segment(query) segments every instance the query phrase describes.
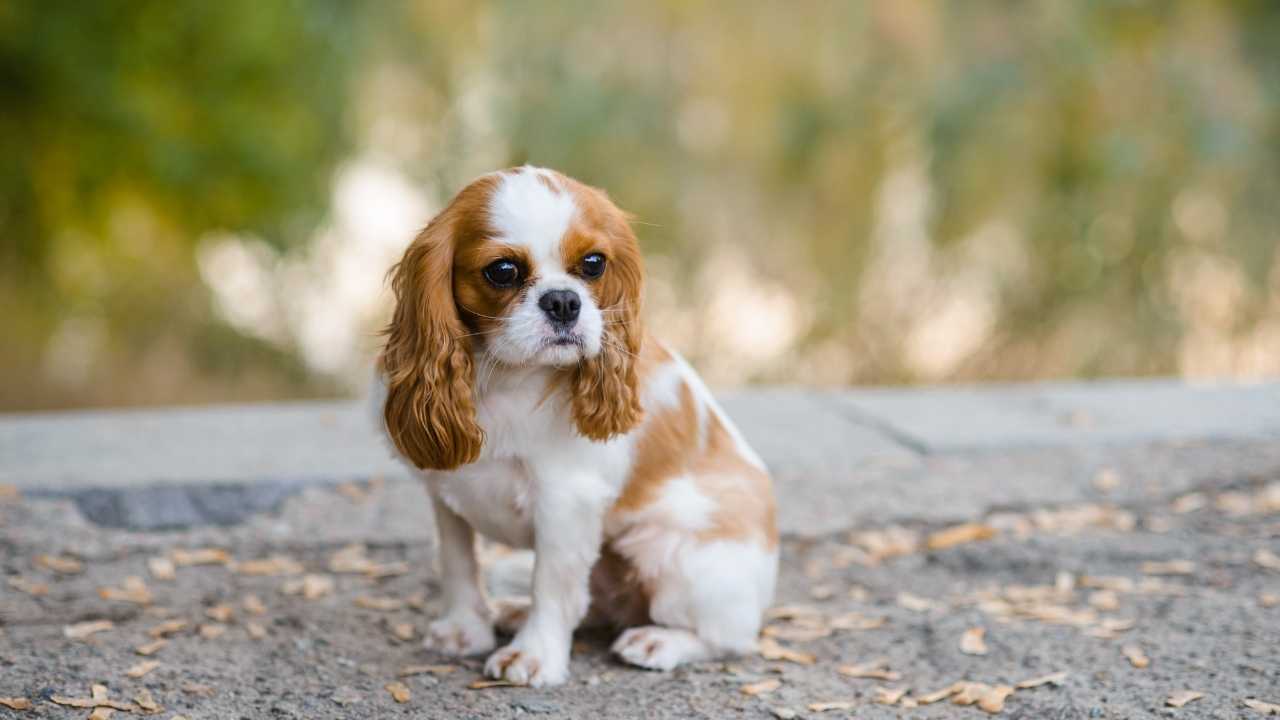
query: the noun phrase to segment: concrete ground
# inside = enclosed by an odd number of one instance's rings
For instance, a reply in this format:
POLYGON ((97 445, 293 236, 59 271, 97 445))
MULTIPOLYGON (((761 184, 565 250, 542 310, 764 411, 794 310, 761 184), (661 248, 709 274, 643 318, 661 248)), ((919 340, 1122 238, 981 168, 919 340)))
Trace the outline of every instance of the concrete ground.
MULTIPOLYGON (((428 504, 421 489, 389 463, 349 405, 311 404, 160 412, 0 416, 0 717, 88 717, 92 710, 56 702, 91 698, 91 685, 102 684, 122 717, 160 706, 164 718, 515 717, 669 718, 836 717, 885 718, 982 717, 996 710, 994 686, 1013 688, 998 714, 1013 718, 1262 717, 1280 690, 1280 385, 1197 388, 1158 382, 1015 386, 934 391, 861 391, 832 395, 770 389, 731 397, 726 404, 776 473, 784 542, 778 600, 759 656, 698 664, 666 674, 630 669, 608 657, 608 636, 584 634, 577 643, 570 684, 556 689, 473 688, 482 659, 456 661, 422 651, 419 639, 439 597, 428 504), (981 683, 931 703, 923 702, 960 682, 981 683), (400 681, 410 697, 400 704, 385 686, 400 681), (3 698, 27 699, 31 710, 6 710, 3 698), (1204 694, 1176 708, 1167 702, 1185 691, 1204 694), (984 699, 989 710, 953 703, 966 695, 984 699), (1058 681, 1025 689, 1016 684, 1055 674, 1058 681)), ((485 553, 497 594, 519 591, 529 557, 488 546, 485 553)))

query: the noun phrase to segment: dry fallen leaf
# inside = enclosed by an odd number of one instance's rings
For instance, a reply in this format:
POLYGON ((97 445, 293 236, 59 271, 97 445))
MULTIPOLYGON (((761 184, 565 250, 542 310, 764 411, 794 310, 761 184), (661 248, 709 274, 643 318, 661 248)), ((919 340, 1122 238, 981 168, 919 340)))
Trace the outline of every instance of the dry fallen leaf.
POLYGON ((837 668, 838 673, 847 677, 877 679, 895 681, 901 678, 900 673, 890 670, 882 659, 856 665, 842 665, 837 668))
POLYGON ((34 561, 37 566, 59 574, 77 574, 83 572, 84 566, 82 562, 74 558, 66 556, 55 556, 43 554, 37 556, 34 561))
POLYGON ((816 657, 811 654, 787 648, 780 645, 771 638, 765 637, 759 641, 759 653, 765 660, 782 660, 804 665, 813 665, 816 661, 816 657))
POLYGON ((30 700, 26 698, 16 697, 0 697, 0 704, 13 710, 28 710, 32 708, 32 704, 30 700))
POLYGON ((991 686, 982 683, 970 682, 962 682, 960 687, 951 700, 953 704, 962 705, 971 705, 980 701, 992 690, 991 686))
POLYGON ((860 631, 874 629, 881 627, 887 623, 888 618, 883 616, 877 617, 869 617, 857 612, 850 612, 830 618, 829 627, 838 630, 853 630, 860 631))
POLYGON ((223 604, 219 604, 206 609, 205 614, 211 619, 221 623, 228 623, 233 619, 234 613, 234 609, 229 605, 223 604))
POLYGON ((1191 702, 1204 697, 1204 693, 1190 690, 1182 690, 1171 693, 1169 697, 1165 700, 1165 704, 1171 707, 1180 708, 1191 702))
POLYGON ((834 710, 851 710, 858 706, 855 701, 828 701, 824 702, 811 703, 807 706, 810 711, 817 712, 824 712, 834 710))
POLYGON ((257 640, 265 638, 267 635, 267 631, 265 627, 259 623, 253 621, 245 622, 245 628, 248 635, 251 639, 257 640))
POLYGON ((338 573, 367 573, 374 563, 366 557, 366 547, 361 544, 351 544, 340 549, 330 556, 328 567, 331 572, 338 573))
POLYGON ((898 605, 908 610, 916 612, 925 612, 936 607, 936 603, 932 601, 909 593, 903 592, 898 595, 897 600, 898 605))
POLYGON ((199 625, 198 632, 203 639, 210 640, 214 640, 224 635, 227 630, 227 626, 220 623, 208 623, 199 625))
POLYGON ((160 556, 147 559, 148 568, 153 578, 160 581, 173 581, 176 577, 176 570, 174 562, 168 557, 160 556))
POLYGON ((152 627, 147 631, 150 636, 158 638, 174 634, 187 628, 189 624, 187 620, 176 619, 164 622, 152 627))
POLYGON ((149 656, 157 652, 169 643, 164 639, 156 639, 156 640, 137 646, 134 649, 137 654, 144 656, 149 656))
POLYGON ((244 597, 242 601, 243 608, 249 613, 256 616, 266 615, 267 609, 264 603, 256 595, 250 594, 244 597))
POLYGON ((1005 685, 1001 685, 992 688, 982 695, 978 702, 979 708, 989 713, 994 714, 1003 712, 1005 700, 1016 691, 1013 687, 1005 685))
POLYGON ((105 587, 99 588, 98 593, 102 599, 144 605, 150 604, 153 600, 152 595, 142 578, 138 576, 129 576, 124 579, 121 588, 105 587))
POLYGON ((493 680, 479 679, 470 683, 467 687, 474 690, 480 690, 493 688, 518 687, 521 685, 505 680, 493 680))
POLYGON ((237 562, 232 565, 232 570, 238 574, 253 576, 267 576, 294 575, 302 573, 304 569, 303 565, 290 557, 282 555, 274 555, 267 558, 255 560, 237 562))
POLYGON ((354 602, 356 606, 366 609, 382 611, 392 611, 401 609, 405 606, 405 602, 399 598, 386 597, 362 596, 355 597, 354 602))
POLYGON ((411 693, 408 687, 402 683, 397 681, 393 681, 384 685, 385 689, 389 691, 394 700, 398 703, 407 703, 411 698, 411 693))
POLYGON ((175 566, 187 566, 220 564, 224 565, 231 562, 231 555, 225 550, 214 548, 203 548, 190 550, 175 549, 170 552, 170 556, 175 566))
POLYGON ((204 697, 211 697, 215 694, 215 690, 210 686, 198 683, 191 682, 187 682, 182 684, 181 688, 183 692, 194 695, 204 697))
POLYGON ((150 660, 141 662, 133 666, 126 671, 126 675, 131 678, 141 678, 161 666, 160 661, 150 660))
POLYGON ((1141 669, 1149 666, 1150 660, 1139 646, 1131 645, 1127 645, 1122 648, 1122 654, 1126 657, 1133 667, 1141 669))
POLYGON ((1264 548, 1259 548, 1253 556, 1254 563, 1263 568, 1269 570, 1280 571, 1280 557, 1268 549, 1264 548))
POLYGON ((99 620, 95 621, 87 621, 64 626, 63 633, 66 638, 78 640, 86 638, 94 634, 110 630, 114 627, 114 623, 109 620, 99 620))
POLYGON ((146 713, 151 714, 162 712, 163 708, 158 704, 148 689, 144 687, 139 690, 134 699, 135 703, 146 713))
POLYGON ((876 686, 874 690, 875 695, 874 702, 886 705, 895 705, 900 701, 909 689, 906 685, 900 688, 887 688, 876 686))
POLYGON ((1196 565, 1193 561, 1187 560, 1172 560, 1174 561, 1154 562, 1144 562, 1141 566, 1141 573, 1148 575, 1189 575, 1194 573, 1196 569, 1196 565))
POLYGON ((1108 493, 1116 489, 1120 483, 1120 478, 1118 473, 1112 468, 1103 468, 1094 477, 1092 483, 1095 489, 1103 493, 1108 493))
POLYGON ((962 653, 969 655, 986 655, 988 651, 984 638, 985 637, 986 629, 982 627, 975 627, 967 630, 963 633, 960 642, 960 649, 962 653))
POLYGON ((1062 685, 1068 675, 1067 671, 1062 671, 1022 681, 1016 684, 1016 688, 1025 689, 1035 688, 1047 684, 1058 685, 1062 685))
POLYGON ((954 526, 934 533, 928 537, 926 545, 930 550, 940 550, 963 544, 992 539, 996 534, 995 529, 988 525, 971 523, 954 526))
POLYGON ((134 712, 139 708, 131 703, 113 700, 108 698, 108 688, 103 685, 96 684, 91 687, 91 698, 76 698, 56 695, 49 697, 52 702, 69 707, 90 708, 104 707, 127 712, 134 712))
POLYGON ((32 596, 38 597, 47 595, 49 591, 49 585, 46 583, 32 581, 19 577, 10 577, 7 584, 14 589, 32 596))
POLYGON ((1195 492, 1184 495, 1175 499, 1171 507, 1173 511, 1178 514, 1187 514, 1198 510, 1206 506, 1208 502, 1207 497, 1202 493, 1195 492))
POLYGON ((358 504, 363 502, 367 497, 367 493, 365 489, 353 482, 345 482, 336 486, 336 490, 352 502, 358 504))
POLYGON ((1258 598, 1259 605, 1264 608, 1270 608, 1280 606, 1280 594, 1272 593, 1261 593, 1258 598))
POLYGON ((406 677, 421 674, 428 674, 441 675, 451 673, 457 670, 457 666, 445 664, 431 664, 429 665, 414 665, 402 667, 398 674, 399 677, 406 677))
POLYGON ((821 624, 824 613, 821 609, 810 605, 785 605, 769 608, 765 613, 765 618, 769 620, 802 620, 817 624, 821 624))
POLYGON ((739 688, 741 693, 751 696, 767 694, 776 690, 781 686, 781 681, 777 679, 768 679, 762 681, 746 684, 739 688))
POLYGON ((928 705, 945 699, 961 691, 964 687, 966 683, 962 682, 958 682, 936 691, 915 698, 918 703, 922 705, 928 705))
POLYGON ((781 624, 773 624, 765 627, 761 631, 763 635, 780 640, 799 642, 806 642, 830 636, 832 632, 832 627, 811 627, 781 624))
POLYGON ((393 636, 399 640, 407 642, 413 639, 415 635, 415 628, 413 624, 409 622, 402 622, 400 623, 388 623, 388 627, 393 636))
POLYGON ((21 498, 21 491, 16 485, 9 483, 0 484, 0 502, 7 502, 16 501, 21 498))
POLYGON ((1280 704, 1276 704, 1252 698, 1247 698, 1242 701, 1245 706, 1266 715, 1275 715, 1280 716, 1280 704))

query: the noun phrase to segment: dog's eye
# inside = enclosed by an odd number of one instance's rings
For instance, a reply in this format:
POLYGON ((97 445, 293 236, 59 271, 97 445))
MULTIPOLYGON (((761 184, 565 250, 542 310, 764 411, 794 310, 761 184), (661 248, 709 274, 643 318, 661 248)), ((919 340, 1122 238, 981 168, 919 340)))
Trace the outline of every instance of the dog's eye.
POLYGON ((500 288, 508 288, 514 286, 520 278, 520 267, 514 262, 507 260, 498 260, 485 267, 483 271, 485 278, 494 286, 500 288))
POLYGON ((598 253, 593 253, 584 257, 581 262, 581 271, 584 276, 592 279, 600 277, 604 272, 606 260, 602 254, 598 253))

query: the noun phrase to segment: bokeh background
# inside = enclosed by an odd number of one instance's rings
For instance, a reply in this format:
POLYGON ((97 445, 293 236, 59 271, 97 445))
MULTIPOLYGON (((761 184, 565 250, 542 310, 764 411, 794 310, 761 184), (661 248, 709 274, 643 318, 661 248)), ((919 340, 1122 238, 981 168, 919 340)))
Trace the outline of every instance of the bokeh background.
POLYGON ((1280 2, 1228 2, 583 2, 111 1, 81 3, 9 0, 0 14, 0 409, 264 399, 356 393, 365 380, 388 301, 383 275, 413 235, 462 183, 491 169, 527 162, 555 167, 606 189, 637 217, 650 268, 648 313, 654 326, 720 386, 757 382, 831 385, 1150 375, 1246 377, 1280 373, 1280 2))

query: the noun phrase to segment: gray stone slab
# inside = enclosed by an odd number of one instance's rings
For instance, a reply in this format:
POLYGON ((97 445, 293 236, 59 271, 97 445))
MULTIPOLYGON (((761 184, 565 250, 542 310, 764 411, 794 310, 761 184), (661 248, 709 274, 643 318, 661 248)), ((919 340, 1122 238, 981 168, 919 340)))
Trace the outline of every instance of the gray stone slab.
POLYGON ((1009 449, 1034 447, 1107 445, 1194 440, 1233 440, 1280 439, 1280 382, 1241 384, 1191 384, 1175 380, 1133 380, 1084 383, 1048 383, 915 389, 867 389, 845 392, 841 399, 872 424, 918 447, 933 452, 979 449, 1009 449))
POLYGON ((255 481, 290 482, 331 482, 404 472, 375 434, 373 424, 363 405, 355 402, 304 402, 296 403, 216 406, 189 408, 0 415, 0 482, 16 484, 26 490, 43 490, 55 493, 81 489, 255 481))

